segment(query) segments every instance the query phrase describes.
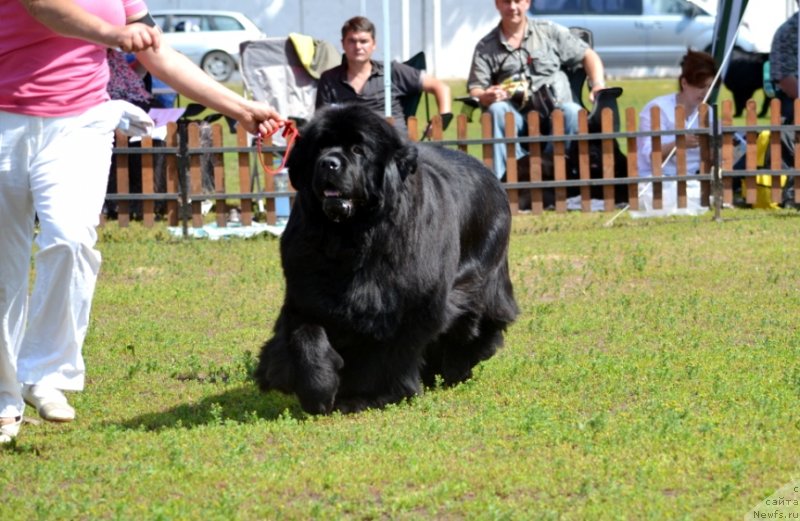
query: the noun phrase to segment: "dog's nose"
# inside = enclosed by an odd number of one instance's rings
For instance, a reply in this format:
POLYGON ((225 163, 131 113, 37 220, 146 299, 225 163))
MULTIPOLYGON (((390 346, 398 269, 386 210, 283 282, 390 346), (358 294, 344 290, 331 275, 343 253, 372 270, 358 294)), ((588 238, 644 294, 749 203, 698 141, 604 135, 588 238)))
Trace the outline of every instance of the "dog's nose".
POLYGON ((320 168, 324 171, 329 171, 333 172, 338 171, 341 167, 341 160, 334 156, 328 156, 320 159, 320 168))

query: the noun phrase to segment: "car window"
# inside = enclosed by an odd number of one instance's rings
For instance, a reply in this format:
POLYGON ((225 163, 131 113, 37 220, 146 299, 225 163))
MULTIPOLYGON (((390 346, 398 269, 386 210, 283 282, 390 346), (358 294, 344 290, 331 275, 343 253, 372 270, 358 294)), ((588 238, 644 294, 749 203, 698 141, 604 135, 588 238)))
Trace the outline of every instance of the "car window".
POLYGON ((559 14, 580 14, 583 10, 583 0, 533 0, 530 10, 534 15, 559 14))
POLYGON ((154 20, 161 29, 163 32, 167 32, 167 17, 163 15, 153 15, 154 20))
POLYGON ((232 17, 226 16, 211 16, 211 24, 212 30, 223 31, 240 31, 244 30, 244 27, 239 21, 232 17))
POLYGON ((175 32, 190 32, 209 31, 209 26, 208 21, 206 17, 195 15, 173 15, 171 20, 172 26, 172 30, 175 32))
POLYGON ((582 14, 605 15, 642 14, 642 0, 533 0, 530 10, 532 14, 537 15, 582 14))
POLYGON ((652 0, 650 3, 650 9, 647 10, 646 14, 658 15, 661 14, 685 14, 691 10, 692 6, 684 0, 652 0))
POLYGON ((588 5, 587 14, 611 15, 634 14, 641 14, 642 10, 642 0, 589 0, 588 5))

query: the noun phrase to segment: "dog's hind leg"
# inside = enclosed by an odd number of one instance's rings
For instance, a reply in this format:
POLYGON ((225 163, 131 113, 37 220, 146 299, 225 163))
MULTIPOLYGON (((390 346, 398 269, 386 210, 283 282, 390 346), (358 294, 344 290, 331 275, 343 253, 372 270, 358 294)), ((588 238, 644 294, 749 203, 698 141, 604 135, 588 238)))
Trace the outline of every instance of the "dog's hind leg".
POLYGON ((276 335, 263 346, 255 376, 262 390, 276 389, 283 392, 296 394, 304 410, 312 414, 323 414, 331 411, 339 385, 339 371, 343 365, 343 360, 331 346, 323 328, 315 325, 301 325, 288 334, 280 324, 276 329, 276 335))
POLYGON ((426 352, 425 362, 422 372, 422 379, 426 386, 433 386, 437 375, 441 375, 444 384, 448 386, 457 384, 471 378, 473 367, 482 361, 491 358, 503 344, 503 332, 506 325, 485 317, 480 319, 476 329, 475 316, 468 318, 464 317, 433 344, 429 348, 426 352))
POLYGON ((489 319, 482 319, 480 327, 480 331, 477 337, 456 349, 452 346, 444 351, 442 376, 445 385, 453 385, 471 378, 473 367, 479 363, 492 357, 503 344, 503 333, 505 325, 501 325, 489 319))

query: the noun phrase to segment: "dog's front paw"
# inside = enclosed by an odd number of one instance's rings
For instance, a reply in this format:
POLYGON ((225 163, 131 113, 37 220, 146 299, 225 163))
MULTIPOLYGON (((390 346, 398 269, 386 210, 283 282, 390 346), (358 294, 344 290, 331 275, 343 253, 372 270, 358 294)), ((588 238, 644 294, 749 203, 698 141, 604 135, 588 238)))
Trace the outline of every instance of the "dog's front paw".
POLYGON ((316 327, 304 327, 298 329, 293 336, 293 352, 296 356, 295 361, 295 391, 304 410, 313 414, 324 414, 331 413, 340 382, 339 372, 344 365, 343 359, 331 346, 323 329, 316 327))
POLYGON ((276 336, 263 345, 259 358, 259 362, 252 375, 262 392, 266 392, 270 390, 277 390, 287 394, 292 394, 294 391, 294 368, 285 344, 280 338, 276 336))
POLYGON ((361 412, 369 408, 378 406, 372 403, 372 401, 361 398, 346 398, 342 399, 337 399, 333 405, 333 409, 343 414, 351 414, 361 412))

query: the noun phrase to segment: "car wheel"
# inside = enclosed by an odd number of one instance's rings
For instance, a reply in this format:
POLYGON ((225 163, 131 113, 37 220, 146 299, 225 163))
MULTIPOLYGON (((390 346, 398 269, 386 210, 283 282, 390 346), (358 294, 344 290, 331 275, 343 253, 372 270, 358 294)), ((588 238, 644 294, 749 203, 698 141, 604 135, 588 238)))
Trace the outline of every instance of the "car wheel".
POLYGON ((228 54, 222 51, 212 51, 204 57, 201 64, 201 68, 210 76, 217 81, 224 82, 229 80, 236 68, 235 60, 228 54))

